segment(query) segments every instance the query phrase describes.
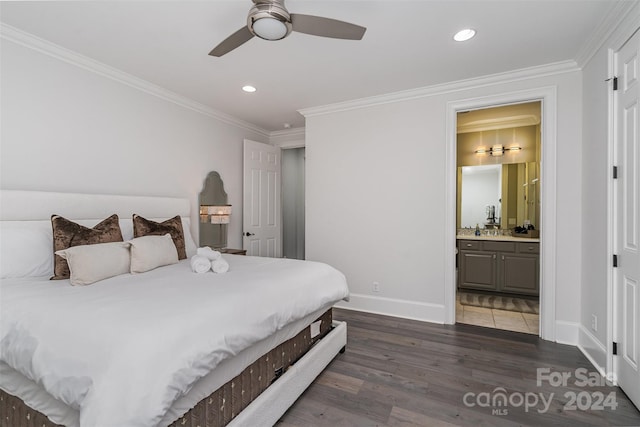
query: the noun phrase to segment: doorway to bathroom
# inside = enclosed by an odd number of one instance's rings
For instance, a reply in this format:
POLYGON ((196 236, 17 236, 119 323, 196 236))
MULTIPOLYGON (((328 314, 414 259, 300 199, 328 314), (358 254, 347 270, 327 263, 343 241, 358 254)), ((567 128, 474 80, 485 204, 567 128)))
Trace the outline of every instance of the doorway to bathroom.
POLYGON ((540 291, 540 262, 541 186, 540 173, 542 138, 542 102, 538 100, 457 112, 456 123, 456 285, 455 322, 539 335, 540 291))
POLYGON ((557 191, 557 114, 558 108, 557 89, 554 85, 451 101, 446 106, 446 144, 445 159, 446 163, 445 186, 445 224, 446 236, 444 244, 445 260, 444 279, 445 283, 444 296, 444 311, 445 323, 455 324, 457 280, 456 275, 457 246, 456 227, 457 161, 456 157, 457 141, 457 113, 500 106, 536 101, 541 101, 541 148, 540 181, 543 185, 540 194, 540 281, 539 285, 540 315, 540 337, 546 340, 553 341, 566 336, 568 332, 565 323, 557 322, 556 311, 557 292, 556 288, 557 276, 556 266, 557 260, 557 213, 556 209, 557 191))

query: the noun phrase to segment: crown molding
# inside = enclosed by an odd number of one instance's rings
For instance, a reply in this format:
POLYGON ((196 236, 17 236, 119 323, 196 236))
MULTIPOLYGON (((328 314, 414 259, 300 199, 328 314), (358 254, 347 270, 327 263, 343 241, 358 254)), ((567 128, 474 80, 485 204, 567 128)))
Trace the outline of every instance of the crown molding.
POLYGON ((227 114, 195 101, 147 81, 122 71, 41 38, 1 22, 0 23, 0 38, 25 47, 118 82, 164 100, 215 119, 224 123, 248 130, 269 138, 270 132, 258 126, 227 114))
POLYGON ((633 36, 635 32, 640 29, 640 1, 634 0, 632 9, 631 7, 628 13, 615 29, 615 33, 610 36, 611 38, 608 42, 610 48, 615 51, 619 50, 623 46, 625 42, 633 36))
POLYGON ((581 69, 584 68, 597 52, 612 35, 613 33, 626 26, 632 27, 628 30, 622 32, 626 34, 637 29, 640 24, 640 9, 638 1, 629 1, 625 2, 619 2, 613 3, 608 12, 595 30, 591 34, 587 41, 585 42, 576 56, 576 62, 581 69))
POLYGON ((397 102, 439 95, 477 88, 519 81, 534 78, 567 73, 580 70, 575 61, 569 60, 507 72, 500 73, 474 78, 397 92, 322 106, 307 108, 298 110, 304 117, 309 117, 363 108, 397 102))
POLYGON ((270 132, 270 137, 277 138, 282 138, 286 137, 291 138, 300 138, 300 137, 304 138, 305 134, 305 127, 299 127, 297 128, 293 128, 282 130, 274 131, 270 132))
POLYGON ((305 146, 305 136, 306 132, 304 127, 295 128, 275 131, 272 131, 269 138, 270 144, 277 146, 284 149, 291 148, 299 148, 305 146))

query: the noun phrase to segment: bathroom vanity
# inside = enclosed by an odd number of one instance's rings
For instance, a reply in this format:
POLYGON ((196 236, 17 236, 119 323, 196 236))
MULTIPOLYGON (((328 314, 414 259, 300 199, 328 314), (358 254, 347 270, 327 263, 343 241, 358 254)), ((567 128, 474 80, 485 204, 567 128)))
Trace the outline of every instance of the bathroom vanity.
POLYGON ((457 239, 458 253, 458 288, 468 290, 478 290, 534 296, 539 296, 539 238, 523 238, 508 236, 489 236, 459 235, 457 239))

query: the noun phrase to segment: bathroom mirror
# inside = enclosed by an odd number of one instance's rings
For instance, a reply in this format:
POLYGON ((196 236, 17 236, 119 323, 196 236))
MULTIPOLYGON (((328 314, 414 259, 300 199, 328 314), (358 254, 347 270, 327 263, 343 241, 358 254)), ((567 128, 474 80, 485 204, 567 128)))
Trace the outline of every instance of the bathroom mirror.
POLYGON ((492 228, 512 229, 528 220, 535 228, 539 228, 540 208, 540 196, 541 122, 541 101, 529 102, 461 112, 457 113, 456 161, 458 166, 457 199, 457 228, 469 227, 492 228))
POLYGON ((522 225, 528 220, 537 230, 539 226, 540 198, 539 165, 538 161, 522 163, 458 167, 458 183, 457 228, 474 227, 478 224, 480 228, 494 228, 511 229, 518 225, 522 225))
POLYGON ((228 199, 227 194, 224 189, 224 184, 218 172, 212 171, 207 176, 204 182, 203 188, 199 195, 200 216, 199 233, 199 246, 208 246, 212 248, 223 248, 227 246, 227 229, 228 225, 224 223, 219 223, 213 224, 206 208, 208 206, 224 206, 228 204, 228 199))

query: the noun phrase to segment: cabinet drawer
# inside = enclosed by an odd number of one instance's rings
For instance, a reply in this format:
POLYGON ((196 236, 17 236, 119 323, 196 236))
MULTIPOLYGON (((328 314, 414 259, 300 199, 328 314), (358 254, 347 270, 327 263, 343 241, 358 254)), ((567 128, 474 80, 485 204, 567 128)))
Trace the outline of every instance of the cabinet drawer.
POLYGON ((481 248, 481 241, 460 240, 458 246, 459 246, 459 250, 480 250, 481 248))
POLYGON ((518 242, 517 245, 517 252, 522 253, 533 253, 538 254, 539 252, 539 243, 535 242, 534 243, 518 242))
POLYGON ((489 251, 506 252, 515 252, 515 242, 491 241, 483 241, 483 250, 489 251))

